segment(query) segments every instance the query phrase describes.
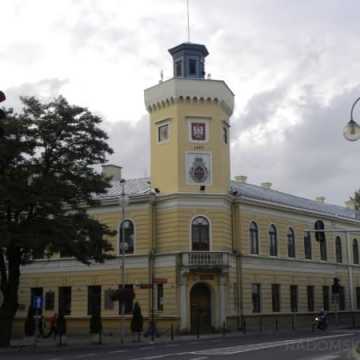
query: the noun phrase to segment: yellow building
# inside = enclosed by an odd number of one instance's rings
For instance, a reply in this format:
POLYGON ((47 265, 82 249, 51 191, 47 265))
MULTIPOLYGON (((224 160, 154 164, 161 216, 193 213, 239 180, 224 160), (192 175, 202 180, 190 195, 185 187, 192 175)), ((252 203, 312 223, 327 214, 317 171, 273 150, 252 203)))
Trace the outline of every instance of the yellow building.
MULTIPOLYGON (((273 190, 268 182, 260 186, 248 184, 244 175, 230 179, 230 119, 234 104, 234 95, 224 81, 205 79, 205 58, 209 53, 204 45, 185 43, 169 50, 173 59, 174 77, 145 90, 145 101, 151 128, 151 178, 126 180, 124 187, 129 200, 124 213, 120 201, 122 197, 121 168, 113 165, 103 166, 104 175, 113 175, 112 186, 107 195, 100 198, 100 206, 87 210, 96 218, 118 231, 118 235, 111 240, 116 258, 103 264, 83 265, 64 254, 51 260, 38 260, 22 269, 17 331, 21 333, 27 307, 35 296, 43 297, 43 313, 45 317, 57 312, 66 313, 69 333, 87 333, 90 316, 94 308, 100 308, 106 332, 119 332, 120 305, 111 301, 111 291, 118 288, 122 281, 122 262, 124 257, 124 281, 127 287, 133 289, 146 320, 153 315, 159 329, 166 330, 172 323, 178 331, 189 332, 201 324, 202 331, 212 331, 223 327, 232 328, 248 327, 261 329, 277 327, 310 326, 313 313, 323 308, 332 311, 339 310, 339 322, 357 321, 356 314, 360 309, 360 271, 358 242, 357 237, 360 233, 360 222, 353 209, 326 204, 322 198, 313 201, 273 190), (341 287, 337 306, 332 300, 332 286, 334 276, 340 280, 341 287), (121 249, 127 252, 121 257, 121 249), (319 232, 307 232, 315 229, 319 232)), ((129 299, 125 307, 126 317, 130 320, 132 303, 129 299)))

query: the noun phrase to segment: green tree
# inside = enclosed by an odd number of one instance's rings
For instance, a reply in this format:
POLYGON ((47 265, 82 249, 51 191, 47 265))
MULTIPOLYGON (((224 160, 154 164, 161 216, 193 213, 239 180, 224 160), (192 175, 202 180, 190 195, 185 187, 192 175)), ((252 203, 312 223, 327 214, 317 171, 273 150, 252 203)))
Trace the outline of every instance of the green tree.
POLYGON ((107 226, 88 216, 86 208, 97 204, 95 195, 105 193, 109 185, 109 179, 104 179, 93 166, 105 163, 107 155, 112 153, 112 149, 107 145, 107 135, 100 127, 101 119, 85 108, 71 105, 62 97, 44 103, 33 97, 22 98, 23 109, 19 114, 6 108, 7 118, 0 121, 4 131, 4 136, 0 137, 0 286, 4 299, 0 311, 0 347, 8 346, 11 338, 12 323, 18 307, 18 291, 21 266, 28 264, 35 258, 46 256, 51 257, 54 253, 65 252, 83 263, 102 262, 111 256, 107 254, 112 248, 106 237, 114 234, 107 226))
POLYGON ((137 333, 138 337, 138 341, 140 341, 140 333, 142 332, 143 328, 143 317, 141 311, 140 305, 136 302, 134 305, 133 312, 133 316, 131 322, 131 330, 133 333, 137 333))
POLYGON ((354 208, 357 212, 358 211, 360 210, 360 190, 358 190, 354 192, 354 196, 352 197, 350 197, 350 200, 353 202, 354 208))

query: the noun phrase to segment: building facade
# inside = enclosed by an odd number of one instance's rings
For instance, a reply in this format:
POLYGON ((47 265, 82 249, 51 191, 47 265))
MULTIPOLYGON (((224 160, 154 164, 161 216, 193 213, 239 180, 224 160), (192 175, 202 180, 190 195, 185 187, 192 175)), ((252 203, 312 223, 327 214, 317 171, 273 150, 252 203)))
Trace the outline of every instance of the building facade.
POLYGON ((86 266, 63 254, 50 260, 37 260, 22 269, 19 307, 16 324, 16 332, 21 334, 27 309, 35 297, 42 297, 42 312, 45 317, 61 312, 67 316, 69 333, 88 333, 90 315, 95 311, 101 311, 105 332, 118 333, 121 307, 111 299, 112 291, 118 289, 122 282, 135 293, 135 299, 129 299, 125 305, 126 319, 130 320, 133 303, 138 302, 146 320, 154 319, 160 331, 166 331, 172 324, 179 332, 202 331, 214 331, 223 328, 256 328, 310 326, 314 313, 323 308, 331 312, 336 312, 339 322, 357 321, 356 315, 360 308, 360 270, 359 257, 360 223, 353 209, 324 203, 324 199, 310 200, 273 190, 270 183, 259 185, 248 184, 244 175, 230 179, 230 119, 234 105, 234 95, 224 81, 208 79, 205 75, 205 61, 208 51, 204 45, 185 43, 169 50, 173 60, 174 77, 145 90, 145 104, 149 114, 151 143, 151 177, 125 181, 125 192, 130 201, 124 210, 120 203, 122 197, 121 168, 111 165, 103 166, 104 175, 112 175, 112 187, 106 195, 100 197, 100 206, 88 210, 92 216, 117 231, 117 235, 108 240, 113 244, 115 258, 104 263, 86 266), (340 280, 341 290, 334 302, 332 287, 334 276, 340 280), (121 271, 124 259, 124 279, 121 271))

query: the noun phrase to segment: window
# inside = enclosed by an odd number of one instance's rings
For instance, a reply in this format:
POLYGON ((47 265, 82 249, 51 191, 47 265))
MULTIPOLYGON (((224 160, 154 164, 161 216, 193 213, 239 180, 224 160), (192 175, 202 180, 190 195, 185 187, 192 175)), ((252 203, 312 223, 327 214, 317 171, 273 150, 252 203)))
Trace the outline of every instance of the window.
POLYGON ((259 246, 258 229, 257 225, 255 222, 251 222, 249 231, 250 235, 250 250, 251 254, 259 254, 259 246))
POLYGON ((113 291, 115 290, 111 289, 106 289, 104 292, 104 309, 107 310, 113 310, 114 308, 114 303, 112 299, 113 291))
POLYGON ((193 219, 192 224, 192 250, 195 251, 209 251, 210 249, 210 238, 209 240, 210 234, 209 223, 207 219, 202 216, 200 216, 193 219))
POLYGON ((292 228, 289 228, 287 236, 288 240, 288 257, 296 258, 295 257, 295 236, 294 232, 292 228))
POLYGON ((158 142, 161 143, 167 142, 169 139, 169 124, 158 125, 158 142))
POLYGON ((272 284, 272 311, 275 312, 280 312, 280 285, 278 284, 272 284))
POLYGON ((196 59, 189 59, 189 75, 196 75, 197 73, 197 63, 196 59))
POLYGON ((269 236, 270 256, 277 256, 278 251, 277 248, 277 234, 276 227, 273 225, 271 225, 269 229, 269 236))
POLYGON ((253 313, 260 313, 261 311, 261 288, 260 284, 252 284, 252 299, 253 313))
POLYGON ((345 289, 342 285, 339 290, 340 290, 339 293, 339 309, 340 311, 344 311, 346 306, 345 299, 345 289))
POLYGON ((353 263, 355 264, 359 264, 359 252, 358 243, 357 239, 354 239, 353 242, 353 263))
POLYGON ((68 315, 72 314, 71 313, 71 287, 60 287, 59 290, 58 305, 59 303, 59 314, 68 315))
POLYGON ((338 236, 337 235, 335 242, 336 240, 336 262, 338 263, 342 263, 342 247, 341 238, 338 236))
POLYGON ((310 232, 306 232, 304 236, 304 251, 305 259, 312 259, 312 251, 311 240, 311 236, 310 232))
MULTIPOLYGON (((124 304, 125 306, 125 314, 130 314, 132 313, 133 305, 133 301, 134 297, 130 294, 133 294, 133 285, 131 284, 126 284, 124 288, 128 290, 128 296, 126 296, 124 304)), ((122 302, 119 301, 119 314, 123 313, 122 312, 122 302)), ((121 287, 123 286, 119 285, 119 289, 123 288, 121 287)))
POLYGON ((329 311, 329 286, 324 286, 322 287, 323 293, 323 307, 325 311, 329 311))
POLYGON ((357 309, 360 309, 360 287, 356 287, 356 299, 357 309))
POLYGON ((315 233, 315 237, 318 242, 319 242, 320 246, 320 256, 321 260, 325 261, 327 260, 327 256, 326 239, 325 232, 320 230, 324 230, 324 223, 320 220, 319 220, 315 222, 315 230, 317 230, 315 233))
POLYGON ((298 310, 298 289, 297 285, 290 285, 290 304, 291 312, 297 312, 298 310))
POLYGON ((315 295, 314 286, 307 286, 307 307, 309 312, 314 312, 315 306, 315 295))
POLYGON ((181 77, 183 76, 182 65, 182 60, 179 60, 175 61, 175 76, 177 77, 181 77))
POLYGON ((88 309, 87 311, 88 315, 100 315, 101 313, 101 286, 88 286, 88 309))
POLYGON ((120 243, 119 241, 119 253, 121 256, 122 252, 122 248, 124 247, 126 255, 127 254, 132 254, 134 251, 134 225, 132 221, 130 220, 125 220, 121 223, 120 227, 119 232, 120 243), (123 238, 124 236, 125 241, 124 243, 123 238))
POLYGON ((163 307, 164 297, 164 289, 163 284, 156 284, 156 307, 157 311, 163 311, 164 305, 163 307))
POLYGON ((45 294, 45 310, 49 311, 53 311, 55 308, 55 295, 54 291, 47 291, 45 294))

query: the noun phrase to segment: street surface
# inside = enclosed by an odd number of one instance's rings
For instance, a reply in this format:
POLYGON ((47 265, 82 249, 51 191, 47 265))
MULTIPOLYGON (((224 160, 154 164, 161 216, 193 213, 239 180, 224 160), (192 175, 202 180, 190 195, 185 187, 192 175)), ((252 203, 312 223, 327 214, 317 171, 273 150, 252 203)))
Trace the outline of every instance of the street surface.
POLYGON ((68 360, 94 359, 149 360, 232 360, 236 359, 249 360, 272 359, 281 360, 296 359, 311 360, 360 359, 360 353, 356 353, 356 348, 360 341, 360 332, 356 330, 342 330, 325 333, 316 333, 303 335, 299 334, 243 336, 230 336, 214 338, 205 338, 198 340, 181 340, 165 343, 155 343, 143 342, 139 344, 117 345, 85 345, 80 347, 64 346, 60 348, 40 348, 31 348, 0 350, 0 359, 68 360))

